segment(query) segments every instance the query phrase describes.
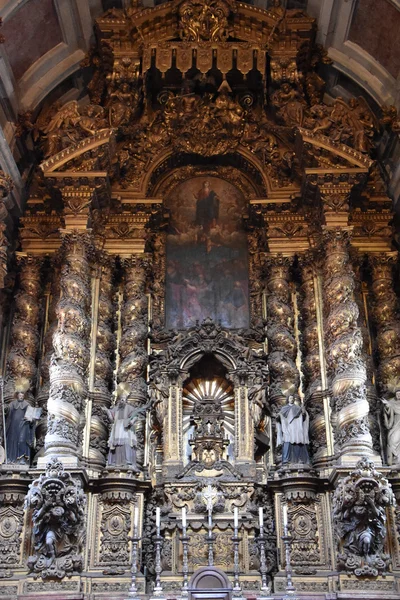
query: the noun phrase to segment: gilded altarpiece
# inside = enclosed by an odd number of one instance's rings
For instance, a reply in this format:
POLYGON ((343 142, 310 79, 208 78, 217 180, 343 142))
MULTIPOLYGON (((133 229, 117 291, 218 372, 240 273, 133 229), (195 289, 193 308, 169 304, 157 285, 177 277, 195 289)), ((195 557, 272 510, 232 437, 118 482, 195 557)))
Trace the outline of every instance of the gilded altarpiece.
MULTIPOLYGON (((315 44, 315 21, 302 10, 286 8, 277 0, 267 10, 233 0, 176 0, 148 8, 135 1, 123 9, 112 8, 96 20, 97 41, 82 65, 89 80, 86 98, 44 106, 34 123, 30 114, 21 117, 22 140, 30 139, 36 158, 15 256, 2 233, 0 277, 16 268, 14 291, 1 296, 5 420, 2 433, 4 459, 0 468, 0 597, 25 599, 54 597, 70 600, 183 597, 202 568, 216 569, 237 598, 282 597, 294 589, 302 599, 400 598, 399 500, 400 328, 397 290, 398 256, 392 229, 392 205, 373 155, 382 133, 395 136, 396 116, 389 107, 376 115, 364 97, 324 101, 323 65, 331 61, 323 48, 315 44), (17 446, 6 435, 23 421, 17 446), (292 420, 300 424, 293 435, 292 420)), ((0 182, 3 201, 11 189, 6 176, 0 182)))

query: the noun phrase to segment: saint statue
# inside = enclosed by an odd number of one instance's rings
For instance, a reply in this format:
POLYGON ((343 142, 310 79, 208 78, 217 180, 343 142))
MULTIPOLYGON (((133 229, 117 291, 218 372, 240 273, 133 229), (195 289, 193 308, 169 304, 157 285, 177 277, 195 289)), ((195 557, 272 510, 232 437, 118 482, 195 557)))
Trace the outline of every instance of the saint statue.
POLYGON ((297 463, 310 464, 310 459, 307 446, 309 443, 309 415, 303 406, 298 406, 295 402, 294 396, 290 395, 285 406, 282 407, 277 417, 277 445, 282 447, 282 463, 297 463))
POLYGON ((119 384, 117 391, 117 401, 114 407, 110 409, 103 408, 111 424, 110 436, 108 442, 109 450, 107 464, 113 467, 127 467, 139 473, 136 456, 137 452, 137 438, 135 430, 135 426, 139 415, 146 411, 148 405, 138 408, 136 408, 127 402, 130 393, 125 384, 119 384))
POLYGON ((400 463, 400 389, 395 392, 395 396, 391 400, 381 399, 384 406, 383 415, 384 424, 388 432, 387 437, 387 460, 389 465, 400 463))
POLYGON ((35 425, 40 416, 41 409, 34 408, 25 400, 25 394, 29 387, 29 380, 23 380, 15 383, 15 399, 11 402, 7 408, 6 431, 6 454, 8 463, 30 464, 31 456, 31 451, 34 443, 35 425))

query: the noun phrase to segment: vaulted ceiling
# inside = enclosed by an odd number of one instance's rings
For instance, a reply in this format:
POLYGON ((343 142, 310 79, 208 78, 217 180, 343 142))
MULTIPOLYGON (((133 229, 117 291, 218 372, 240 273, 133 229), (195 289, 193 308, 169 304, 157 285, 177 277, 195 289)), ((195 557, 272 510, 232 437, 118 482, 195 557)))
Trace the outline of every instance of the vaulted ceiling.
MULTIPOLYGON (((18 114, 28 111, 36 112, 45 99, 73 99, 85 93, 86 76, 81 64, 94 38, 95 19, 111 7, 128 8, 133 0, 0 0, 0 15, 3 21, 1 32, 5 40, 0 46, 0 124, 2 131, 0 137, 0 167, 13 178, 16 185, 13 200, 17 214, 22 207, 25 181, 29 171, 29 150, 21 146, 15 135, 18 114)), ((288 7, 303 8, 318 21, 317 40, 326 47, 333 62, 323 75, 328 81, 329 95, 349 97, 364 93, 372 103, 400 106, 400 0, 287 0, 288 7)), ((400 194, 400 169, 397 165, 396 153, 400 153, 396 145, 388 150, 385 145, 383 156, 392 194, 396 199, 400 194)), ((254 0, 249 3, 266 8, 269 0, 254 0)), ((154 0, 142 0, 145 6, 154 6, 154 0)))

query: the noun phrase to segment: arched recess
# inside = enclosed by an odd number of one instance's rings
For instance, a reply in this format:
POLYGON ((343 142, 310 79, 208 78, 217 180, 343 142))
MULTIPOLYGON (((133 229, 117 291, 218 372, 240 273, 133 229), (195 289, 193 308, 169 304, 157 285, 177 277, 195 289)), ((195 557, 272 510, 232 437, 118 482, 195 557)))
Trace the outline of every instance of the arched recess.
POLYGON ((168 479, 175 477, 190 481, 195 472, 204 478, 216 476, 229 479, 246 480, 255 476, 256 468, 254 457, 253 439, 255 424, 255 412, 249 399, 247 390, 251 388, 256 378, 262 376, 266 385, 268 377, 263 350, 252 350, 244 333, 228 330, 210 320, 205 320, 200 324, 184 332, 170 332, 169 336, 163 333, 161 337, 153 336, 153 344, 160 347, 165 344, 164 349, 154 355, 150 365, 150 386, 153 398, 153 406, 163 433, 162 447, 164 471, 163 476, 168 479), (183 398, 185 385, 196 377, 197 372, 205 374, 203 379, 217 382, 225 379, 232 387, 235 427, 233 433, 233 442, 234 454, 229 461, 218 461, 218 465, 209 465, 206 461, 198 460, 185 466, 185 441, 182 434, 183 428, 183 398), (214 374, 195 369, 208 357, 212 357, 211 364, 221 365, 221 370, 214 368, 214 374))

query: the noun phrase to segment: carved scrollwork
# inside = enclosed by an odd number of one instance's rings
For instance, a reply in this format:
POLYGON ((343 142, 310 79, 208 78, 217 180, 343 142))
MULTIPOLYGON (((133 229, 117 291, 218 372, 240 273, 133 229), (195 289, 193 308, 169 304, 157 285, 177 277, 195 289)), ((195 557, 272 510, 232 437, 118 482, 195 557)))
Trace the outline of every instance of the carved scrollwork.
POLYGON ((179 28, 182 39, 186 41, 225 41, 229 34, 228 21, 229 14, 234 8, 234 3, 230 0, 206 0, 205 2, 201 0, 184 0, 179 7, 179 15, 180 19, 179 28))
POLYGON ((374 468, 374 463, 367 458, 363 458, 357 463, 356 468, 350 475, 340 480, 333 497, 333 517, 338 546, 338 565, 340 570, 344 570, 359 577, 366 576, 371 576, 375 577, 387 571, 391 562, 390 556, 385 552, 386 528, 386 509, 395 504, 394 496, 388 480, 374 468))
POLYGON ((26 499, 25 508, 32 511, 31 516, 34 534, 34 546, 35 554, 28 558, 28 567, 34 574, 39 575, 44 579, 63 579, 65 576, 80 572, 83 568, 82 549, 85 537, 84 518, 86 498, 79 481, 74 479, 71 474, 65 471, 62 463, 54 458, 47 464, 46 473, 41 475, 30 485, 26 499))

